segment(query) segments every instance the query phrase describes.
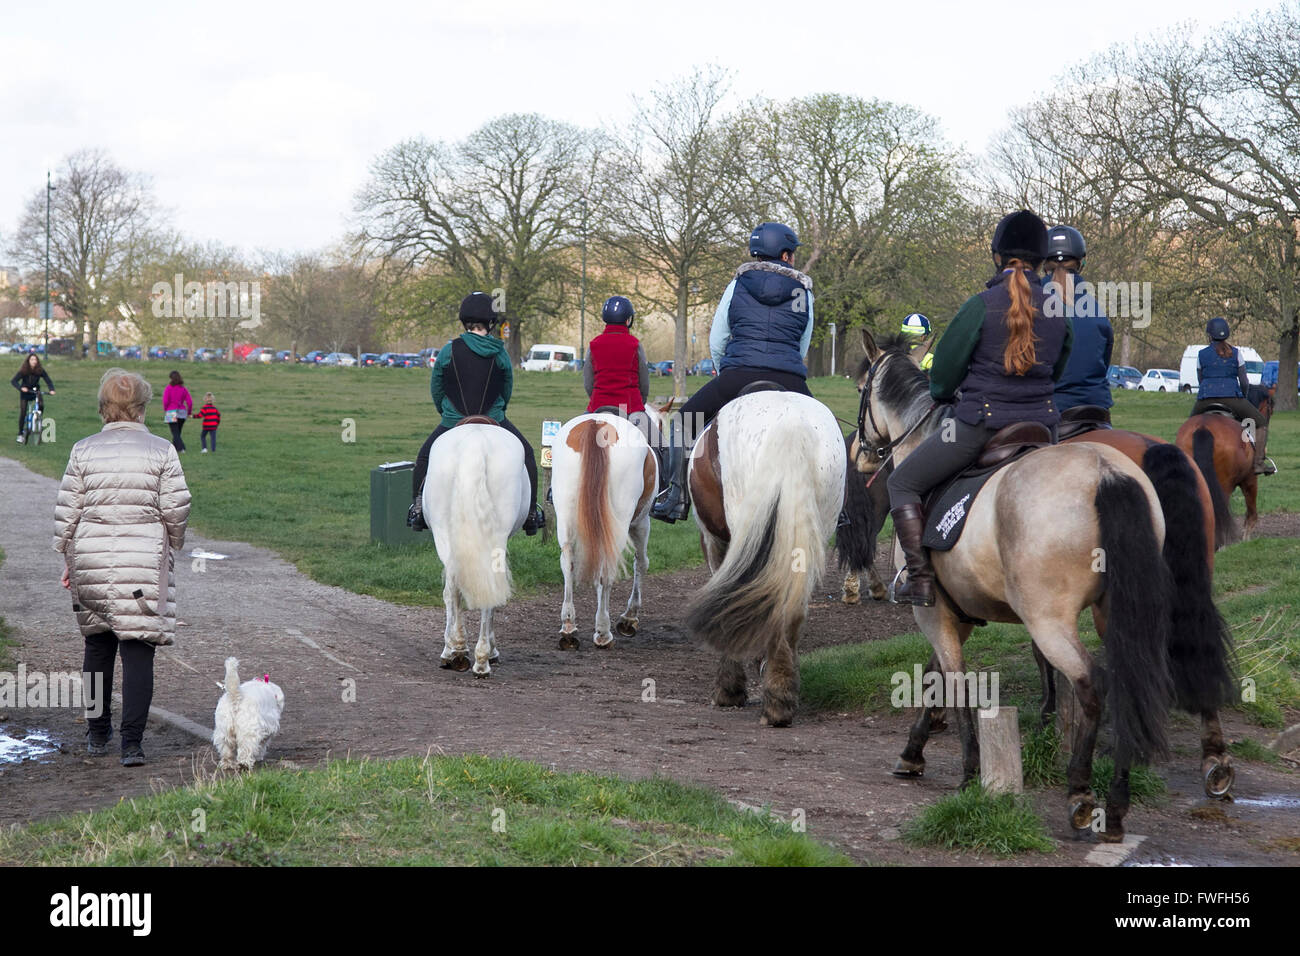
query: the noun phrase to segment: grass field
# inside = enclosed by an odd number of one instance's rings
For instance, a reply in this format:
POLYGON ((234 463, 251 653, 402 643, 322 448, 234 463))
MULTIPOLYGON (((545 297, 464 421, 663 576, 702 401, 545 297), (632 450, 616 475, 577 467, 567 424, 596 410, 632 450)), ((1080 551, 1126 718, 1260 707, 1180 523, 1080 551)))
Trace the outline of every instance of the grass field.
MULTIPOLYGON (((429 537, 401 549, 372 545, 369 539, 369 471, 385 461, 413 460, 435 421, 425 370, 193 364, 178 365, 197 403, 210 390, 222 415, 217 455, 200 455, 196 422, 186 424, 188 451, 182 459, 194 498, 191 525, 203 535, 270 547, 317 581, 407 604, 440 604, 440 568, 429 537)), ((55 360, 48 366, 58 393, 47 401, 47 416, 55 425, 55 442, 34 448, 0 441, 0 452, 52 477, 61 476, 72 443, 100 428, 94 395, 106 364, 55 360)), ((543 419, 566 420, 586 408, 578 373, 518 373, 509 417, 538 448, 543 419)), ((1262 483, 1261 509, 1300 510, 1300 415, 1276 415, 1269 442, 1282 473, 1262 483)), ((1121 425, 1171 438, 1191 405, 1185 396, 1120 392, 1114 418, 1121 425)), ((521 594, 561 583, 556 541, 516 536, 510 543, 510 563, 521 594)), ((701 561, 695 523, 655 523, 650 545, 651 572, 698 565, 701 561)), ((845 421, 856 420, 857 393, 847 378, 811 380, 811 390, 845 421)), ((159 399, 172 365, 158 362, 121 362, 122 366, 141 371, 154 386, 156 399, 146 421, 154 432, 167 437, 159 399)), ((652 395, 671 391, 671 378, 653 378, 652 395)), ((688 378, 689 388, 697 388, 704 380, 688 378)))
POLYGON ((0 834, 0 865, 599 865, 847 865, 849 861, 773 815, 737 810, 714 792, 658 778, 634 782, 607 776, 557 773, 527 761, 472 756, 408 758, 386 761, 334 761, 312 770, 260 769, 253 775, 211 779, 145 798, 127 800, 99 813, 74 815, 0 834))

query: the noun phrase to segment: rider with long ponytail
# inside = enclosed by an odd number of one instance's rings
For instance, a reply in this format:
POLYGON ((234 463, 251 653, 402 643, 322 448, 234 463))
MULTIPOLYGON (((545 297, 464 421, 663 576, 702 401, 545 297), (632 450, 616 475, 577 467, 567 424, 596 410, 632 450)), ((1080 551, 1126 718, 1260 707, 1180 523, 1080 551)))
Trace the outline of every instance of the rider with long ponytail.
POLYGON ((1065 368, 1072 340, 1069 319, 1044 314, 1044 291, 1036 276, 1047 250, 1047 229, 1040 217, 1022 209, 999 221, 990 247, 998 274, 988 281, 986 290, 966 300, 935 349, 931 380, 931 397, 937 402, 955 402, 952 422, 937 429, 898 465, 888 481, 893 521, 907 559, 908 581, 894 594, 897 602, 929 607, 934 604, 934 575, 922 541, 923 526, 922 495, 974 462, 995 432, 1008 424, 1032 420, 1054 429, 1060 417, 1053 398, 1054 384, 1065 368))

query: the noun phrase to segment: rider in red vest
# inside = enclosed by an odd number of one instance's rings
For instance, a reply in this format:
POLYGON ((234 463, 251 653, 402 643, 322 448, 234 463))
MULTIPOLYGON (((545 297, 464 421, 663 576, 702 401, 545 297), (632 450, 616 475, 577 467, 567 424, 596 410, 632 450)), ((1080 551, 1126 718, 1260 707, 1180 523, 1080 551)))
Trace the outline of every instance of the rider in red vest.
POLYGON ((613 296, 606 301, 602 310, 602 319, 606 323, 604 332, 591 340, 583 370, 585 388, 590 397, 586 411, 590 413, 607 406, 619 408, 624 416, 644 411, 644 403, 649 394, 649 372, 644 350, 637 338, 629 332, 634 313, 632 303, 624 296, 613 296))

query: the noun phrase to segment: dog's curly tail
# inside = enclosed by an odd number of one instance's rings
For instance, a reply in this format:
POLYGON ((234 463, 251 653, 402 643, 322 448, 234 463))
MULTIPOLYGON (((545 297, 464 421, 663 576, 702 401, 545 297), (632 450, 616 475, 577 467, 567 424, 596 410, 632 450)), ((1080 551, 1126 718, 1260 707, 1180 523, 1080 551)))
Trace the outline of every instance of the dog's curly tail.
POLYGON ((239 663, 238 659, 234 657, 228 657, 225 662, 225 690, 233 705, 239 698, 239 688, 240 684, 239 677, 237 670, 239 663))

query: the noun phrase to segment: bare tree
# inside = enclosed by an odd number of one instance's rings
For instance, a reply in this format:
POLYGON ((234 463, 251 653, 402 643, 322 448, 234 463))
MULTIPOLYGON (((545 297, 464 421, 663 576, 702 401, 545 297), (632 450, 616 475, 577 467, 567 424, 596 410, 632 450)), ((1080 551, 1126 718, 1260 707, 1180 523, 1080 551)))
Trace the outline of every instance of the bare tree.
MULTIPOLYGON (((145 235, 155 210, 146 179, 116 166, 106 154, 98 150, 83 150, 69 155, 58 169, 50 213, 50 265, 53 300, 82 325, 89 344, 89 357, 95 358, 100 323, 119 314, 113 286, 145 235)), ((44 186, 29 200, 20 219, 13 250, 20 262, 33 271, 44 270, 46 231, 46 192, 44 186)))

